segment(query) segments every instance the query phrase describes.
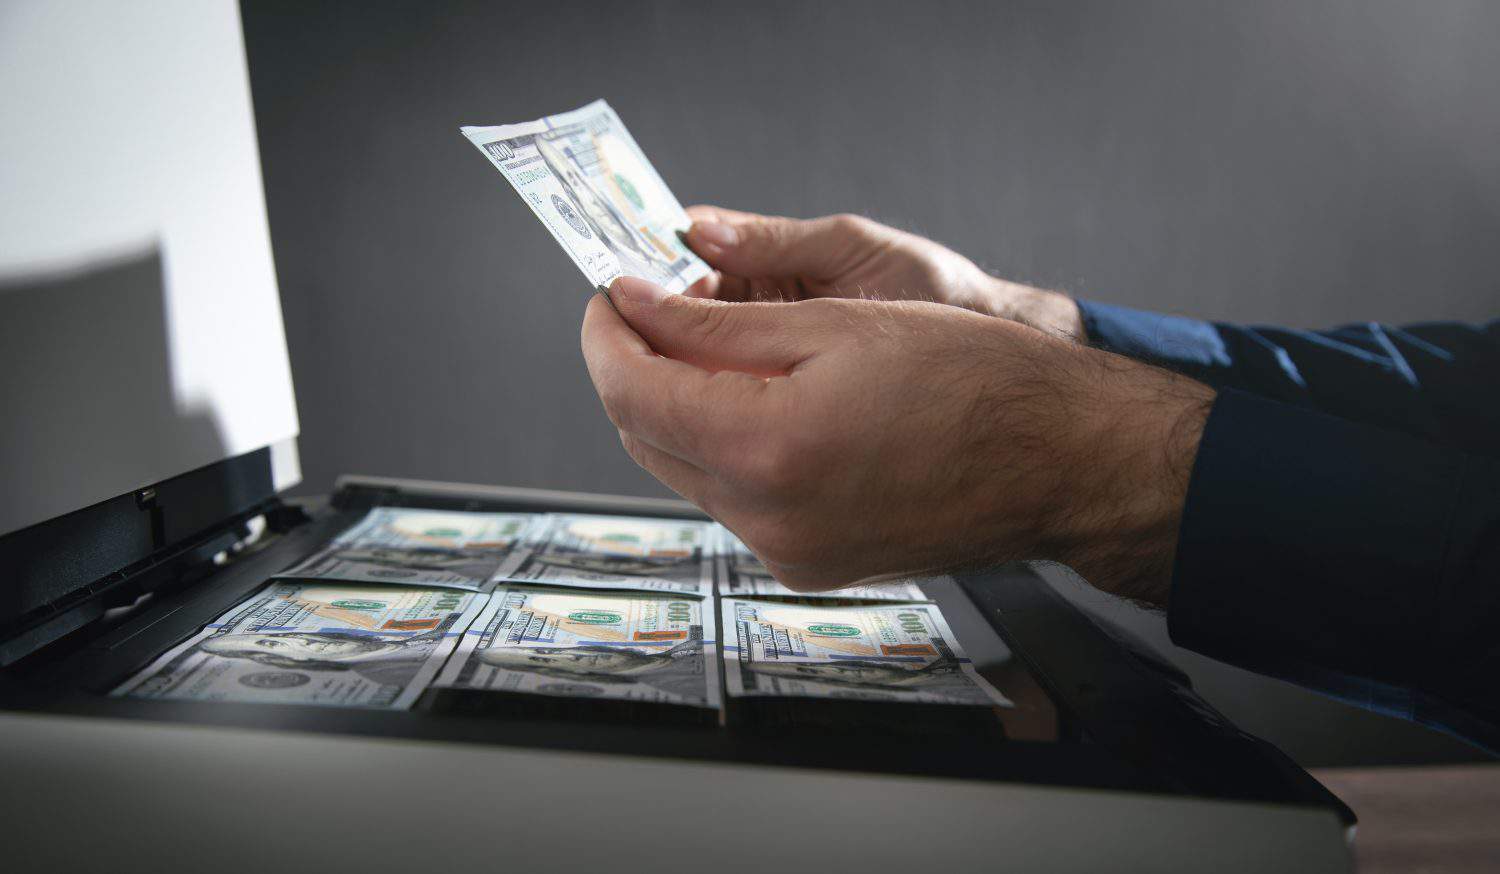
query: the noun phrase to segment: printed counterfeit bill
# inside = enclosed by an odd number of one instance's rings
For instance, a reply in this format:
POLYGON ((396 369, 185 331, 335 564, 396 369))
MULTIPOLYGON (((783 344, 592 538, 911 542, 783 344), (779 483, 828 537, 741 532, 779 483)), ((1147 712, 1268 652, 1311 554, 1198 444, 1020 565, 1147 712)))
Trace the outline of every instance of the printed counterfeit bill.
POLYGON ((405 710, 416 700, 486 601, 485 596, 460 591, 389 586, 358 586, 276 582, 162 656, 111 693, 117 696, 182 700, 287 703, 405 710))
POLYGON ((533 514, 464 512, 376 506, 359 522, 305 561, 276 575, 283 578, 330 579, 358 582, 380 582, 457 588, 473 591, 488 591, 489 581, 520 559, 513 549, 534 519, 533 514))
POLYGON ((756 601, 721 597, 727 694, 732 697, 779 696, 948 704, 1012 706, 1010 701, 978 674, 963 653, 934 603, 834 606, 756 601))
POLYGON ((495 165, 594 286, 607 285, 622 274, 649 279, 676 294, 712 273, 709 267, 678 240, 677 232, 686 230, 692 222, 613 110, 601 99, 580 109, 527 123, 487 127, 465 126, 460 131, 495 165))
POLYGON ((800 593, 786 587, 777 581, 754 554, 731 532, 721 526, 716 526, 716 553, 721 566, 719 593, 725 597, 766 597, 879 601, 924 601, 929 600, 917 583, 909 580, 899 580, 886 583, 850 586, 830 591, 800 593))
POLYGON ((711 523, 689 520, 578 514, 551 514, 538 521, 531 531, 525 556, 503 575, 505 579, 590 588, 653 590, 704 597, 711 596, 713 583, 712 532, 711 523))
POLYGON ((470 628, 434 685, 581 698, 627 699, 717 709, 720 701, 711 600, 646 593, 615 593, 506 586, 491 594, 489 604, 470 628))

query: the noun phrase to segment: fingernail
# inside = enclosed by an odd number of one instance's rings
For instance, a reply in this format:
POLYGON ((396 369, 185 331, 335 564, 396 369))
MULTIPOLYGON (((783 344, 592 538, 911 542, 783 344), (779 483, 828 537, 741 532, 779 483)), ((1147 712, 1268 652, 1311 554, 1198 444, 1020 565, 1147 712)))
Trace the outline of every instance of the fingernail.
POLYGON ((601 284, 601 285, 596 286, 596 291, 606 299, 607 303, 618 313, 618 309, 615 305, 610 293, 609 287, 601 284))
POLYGON ((653 305, 664 299, 669 294, 663 288, 649 281, 636 279, 622 280, 614 284, 611 294, 635 303, 653 305))
POLYGON ((716 222, 696 222, 692 229, 700 240, 721 248, 729 248, 738 244, 740 238, 735 228, 727 224, 716 222))

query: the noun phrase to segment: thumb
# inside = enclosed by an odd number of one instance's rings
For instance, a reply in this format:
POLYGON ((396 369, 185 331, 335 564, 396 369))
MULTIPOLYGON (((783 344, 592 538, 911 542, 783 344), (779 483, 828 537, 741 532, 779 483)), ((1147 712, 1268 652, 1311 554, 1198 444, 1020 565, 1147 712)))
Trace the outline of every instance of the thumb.
POLYGON ((722 212, 713 218, 696 221, 684 236, 688 245, 708 263, 727 274, 748 278, 802 278, 834 281, 880 243, 880 225, 858 216, 838 215, 806 220, 722 212))
POLYGON ((659 286, 639 278, 624 276, 613 281, 608 296, 623 319, 660 355, 713 371, 736 371, 765 377, 789 374, 815 355, 823 320, 801 304, 726 302, 671 294, 659 286))

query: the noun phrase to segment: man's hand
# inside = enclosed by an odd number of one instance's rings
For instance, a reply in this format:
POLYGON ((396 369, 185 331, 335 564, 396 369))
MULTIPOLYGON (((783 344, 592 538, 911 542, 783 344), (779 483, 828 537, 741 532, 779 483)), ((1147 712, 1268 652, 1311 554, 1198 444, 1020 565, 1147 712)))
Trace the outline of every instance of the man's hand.
POLYGON ((1084 331, 1077 306, 1068 296, 991 277, 968 259, 932 241, 854 215, 838 215, 808 220, 764 216, 708 206, 694 206, 686 210, 695 221, 683 240, 719 273, 699 282, 687 292, 690 296, 740 301, 790 301, 828 297, 923 301, 946 304, 1016 321, 1059 336, 1083 340, 1084 331))
POLYGON ((859 581, 1016 559, 1052 559, 1068 563, 1101 589, 1162 604, 1187 480, 1213 391, 1193 381, 1052 337, 1029 327, 934 303, 819 299, 790 303, 729 303, 675 296, 644 280, 623 278, 588 307, 581 338, 590 374, 627 451, 640 465, 734 531, 783 583, 798 590, 826 589, 859 581))

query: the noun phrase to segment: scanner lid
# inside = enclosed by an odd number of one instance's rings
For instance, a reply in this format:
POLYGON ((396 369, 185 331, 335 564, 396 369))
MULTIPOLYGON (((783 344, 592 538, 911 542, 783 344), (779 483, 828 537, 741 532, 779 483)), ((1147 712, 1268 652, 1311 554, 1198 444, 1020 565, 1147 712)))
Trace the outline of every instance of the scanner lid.
MULTIPOLYGON (((239 14, 233 0, 176 0, 147 7, 106 3, 10 3, 0 17, 0 57, 7 58, 0 82, 0 111, 8 120, 0 137, 0 229, 0 394, 8 422, 0 432, 0 536, 248 451, 293 441, 298 423, 267 222, 239 14)), ((299 479, 294 447, 279 471, 283 488, 299 479)))
POLYGON ((227 516, 300 480, 295 441, 298 421, 269 234, 239 12, 234 0, 172 0, 150 4, 20 2, 0 9, 0 114, 7 119, 0 136, 0 319, 0 512, 0 631, 23 604, 57 603, 75 589, 98 582, 93 574, 116 571, 197 532, 212 514, 227 516), (67 551, 39 549, 44 531, 70 531, 67 551), (44 592, 33 588, 38 572, 52 576, 44 592), (98 507, 126 508, 102 523, 98 507))

